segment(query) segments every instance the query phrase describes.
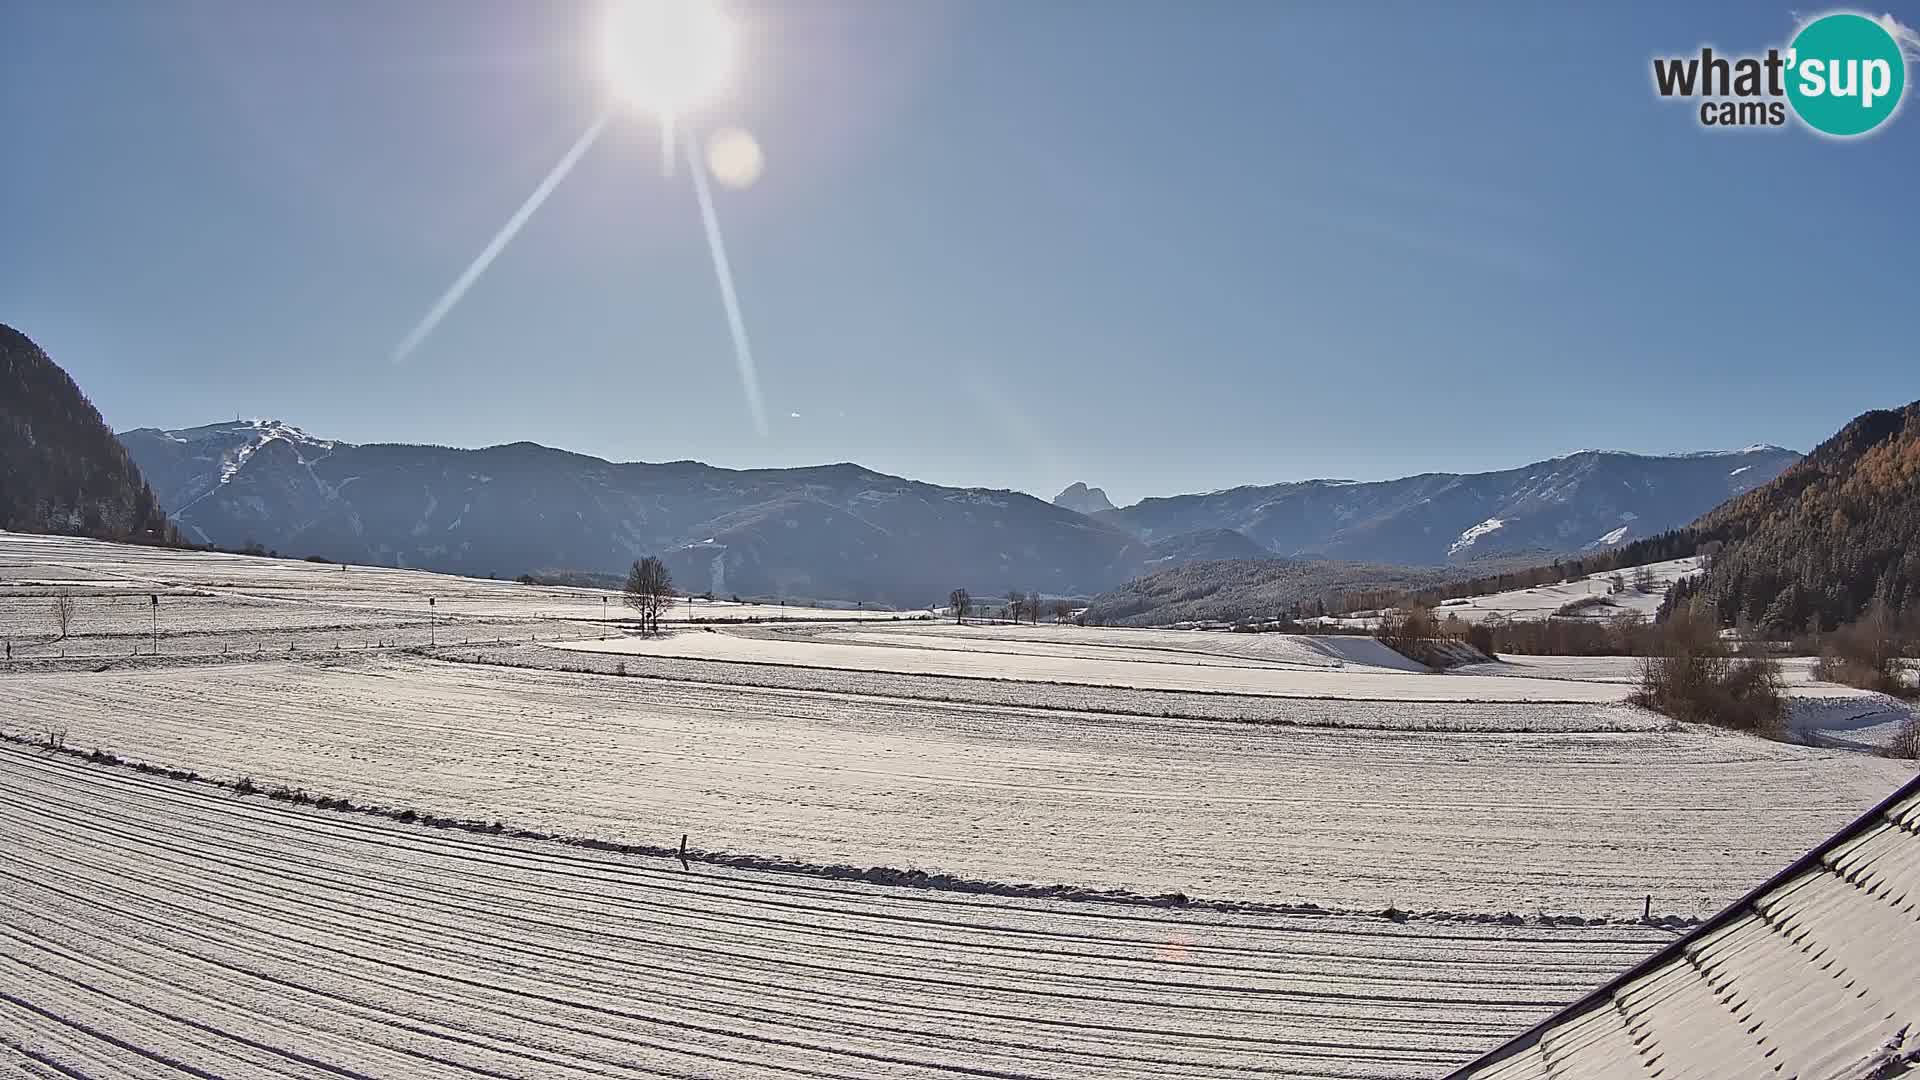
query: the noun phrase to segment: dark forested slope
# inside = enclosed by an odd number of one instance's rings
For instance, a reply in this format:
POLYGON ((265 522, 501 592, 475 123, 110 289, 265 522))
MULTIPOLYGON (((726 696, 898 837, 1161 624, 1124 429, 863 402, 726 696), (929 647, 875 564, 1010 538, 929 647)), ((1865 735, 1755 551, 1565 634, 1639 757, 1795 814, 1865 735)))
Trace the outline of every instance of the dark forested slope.
POLYGON ((1710 599, 1724 624, 1745 620, 1777 633, 1800 631, 1816 624, 1825 630, 1854 617, 1878 600, 1895 609, 1920 602, 1920 401, 1900 409, 1872 411, 1859 417, 1768 484, 1740 496, 1703 516, 1691 529, 1702 546, 1718 540, 1722 545, 1705 580, 1691 591, 1710 599))
POLYGON ((0 528, 16 531, 75 534, 114 539, 166 539, 170 532, 163 512, 123 446, 75 382, 23 333, 0 323, 0 528))

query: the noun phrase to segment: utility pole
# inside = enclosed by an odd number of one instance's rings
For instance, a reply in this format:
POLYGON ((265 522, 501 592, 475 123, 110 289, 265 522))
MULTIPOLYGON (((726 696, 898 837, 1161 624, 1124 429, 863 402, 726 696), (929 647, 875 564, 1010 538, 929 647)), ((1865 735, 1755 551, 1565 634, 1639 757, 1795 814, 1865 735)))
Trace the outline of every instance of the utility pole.
POLYGON ((152 617, 152 635, 154 654, 158 656, 158 644, 157 621, 158 599, 157 594, 150 594, 150 606, 152 617))
POLYGON ((436 646, 437 642, 436 625, 434 615, 434 611, 436 604, 435 597, 429 596, 429 603, 430 647, 436 646))
POLYGON ((603 640, 607 638, 610 628, 608 610, 608 597, 602 594, 603 616, 603 632, 601 636, 603 640))

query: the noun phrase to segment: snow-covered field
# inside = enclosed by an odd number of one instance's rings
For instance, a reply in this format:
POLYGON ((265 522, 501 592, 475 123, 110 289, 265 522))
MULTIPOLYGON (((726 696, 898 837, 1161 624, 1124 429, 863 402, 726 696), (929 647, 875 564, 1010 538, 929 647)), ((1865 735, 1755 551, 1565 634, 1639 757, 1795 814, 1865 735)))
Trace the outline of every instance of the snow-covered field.
MULTIPOLYGON (((1520 677, 1599 682, 1634 683, 1638 678, 1639 660, 1633 657, 1611 656, 1545 656, 1509 655, 1492 664, 1469 665, 1455 670, 1465 674, 1497 674, 1520 677)), ((1809 657, 1782 657, 1779 661, 1784 681, 1794 692, 1811 695, 1846 696, 1862 693, 1847 687, 1817 680, 1812 672, 1816 659, 1809 657)))
MULTIPOLYGON (((1619 571, 1623 587, 1616 588, 1613 574, 1596 574, 1577 580, 1444 601, 1434 609, 1437 617, 1453 616, 1468 623, 1541 620, 1553 617, 1602 620, 1625 615, 1652 619, 1670 586, 1677 580, 1700 573, 1701 559, 1693 557, 1647 564, 1647 580, 1641 583, 1636 567, 1619 571), (1564 607, 1577 603, 1583 606, 1565 615, 1558 615, 1564 607)), ((1362 612, 1344 616, 1329 616, 1314 620, 1325 625, 1369 630, 1380 623, 1380 612, 1362 612)))
POLYGON ((1874 752, 1893 744, 1898 733, 1920 713, 1915 704, 1886 694, 1827 684, 1796 689, 1790 703, 1789 725, 1800 738, 1813 745, 1838 747, 1857 751, 1874 752))
POLYGON ((1619 702, 1499 702, 1451 700, 1417 702, 1183 691, 1086 684, 1040 684, 1010 680, 877 672, 560 649, 541 644, 518 643, 437 649, 436 658, 574 673, 623 674, 641 678, 772 689, 825 692, 1050 711, 1063 710, 1141 715, 1165 719, 1225 720, 1240 723, 1384 730, 1571 732, 1654 730, 1672 726, 1664 716, 1619 702))
POLYGON ((1467 622, 1545 619, 1569 604, 1592 600, 1606 601, 1581 609, 1576 617, 1602 619, 1627 614, 1652 618, 1670 586, 1677 580, 1699 573, 1701 560, 1697 556, 1648 564, 1649 588, 1641 592, 1636 569, 1629 568, 1618 573, 1625 587, 1616 589, 1611 574, 1595 574, 1580 580, 1446 601, 1434 610, 1437 616, 1454 615, 1467 622))
MULTIPOLYGON (((629 614, 618 591, 538 586, 413 571, 140 547, 80 539, 0 532, 0 632, 20 656, 119 656, 150 647, 156 625, 164 653, 215 653, 273 648, 346 649, 387 644, 425 644, 432 640, 524 640, 618 632, 629 614), (51 608, 58 595, 73 599, 69 638, 60 641, 51 608)), ((680 599, 663 616, 665 623, 908 619, 928 613, 847 610, 680 599)))
POLYGON ((1156 629, 1116 629, 1054 625, 957 624, 944 621, 905 628, 777 628, 774 633, 850 642, 963 651, 1105 659, 1123 658, 1129 661, 1250 667, 1280 666, 1319 670, 1338 670, 1354 664, 1357 668, 1421 673, 1427 669, 1368 638, 1351 636, 1201 633, 1156 629))
POLYGON ((1652 951, 1671 936, 1651 928, 1395 923, 1375 917, 1236 915, 931 893, 672 863, 312 810, 0 747, 0 1076, 169 1076, 929 1078, 952 1075, 1087 1080, 1280 1076, 1405 1078, 1440 1076, 1652 951))
POLYGON ((0 669, 0 732, 199 773, 572 837, 670 847, 688 833, 694 871, 637 857, 280 804, 13 747, 0 756, 0 1077, 63 1075, 364 1076, 1435 1076, 1509 1036, 1657 946, 1665 933, 1623 924, 1641 912, 1705 916, 1809 848, 1912 774, 1911 764, 1856 752, 1898 704, 1793 676, 1810 747, 1679 725, 1624 703, 1632 661, 1527 659, 1432 676, 1366 638, 872 621, 710 626, 644 640, 600 624, 598 592, 0 534, 0 624, 18 650, 0 669), (1209 901, 1175 908, 892 887, 832 878, 831 864, 951 875, 1000 895, 1026 884, 1209 901), (56 644, 44 627, 51 592, 76 596, 73 636, 56 644), (126 657, 152 624, 147 594, 161 593, 159 656, 126 657), (1250 914, 1247 905, 1320 905, 1323 915, 1250 914), (753 856, 754 872, 698 862, 702 856, 753 856), (1545 926, 1541 913, 1608 924, 1545 926), (59 648, 108 661, 46 661, 59 648))
MULTIPOLYGON (((1121 645, 1061 645, 1035 634, 1032 627, 1002 627, 995 642, 954 636, 946 645, 917 626, 897 633, 817 634, 677 631, 655 638, 629 637, 561 643, 556 648, 575 651, 730 661, 857 671, 1255 695, 1401 701, 1610 702, 1624 700, 1627 689, 1618 685, 1489 676, 1461 677, 1410 672, 1408 663, 1369 639, 1332 636, 1286 639, 1280 635, 1231 635, 1243 639, 1269 638, 1268 648, 1288 647, 1298 658, 1282 661, 1227 655, 1174 659, 1121 645), (1380 664, 1339 661, 1339 649, 1379 657, 1380 664)), ((1176 631, 1140 632, 1190 635, 1199 644, 1229 637, 1176 631)))
POLYGON ((669 843, 685 831, 703 848, 945 872, 971 877, 1339 906, 1628 915, 1652 892, 1658 910, 1703 915, 1804 850, 1911 772, 1894 761, 1706 731, 1528 732, 1536 705, 1473 706, 1475 731, 1393 730, 1401 702, 1337 702, 1344 717, 1372 717, 1375 729, 1262 725, 688 683, 377 657, 334 664, 291 662, 36 676, 18 679, 0 710, 0 728, 32 736, 57 717, 69 744, 226 778, 246 776, 365 800, 633 842, 669 843))
MULTIPOLYGON (((1916 714, 1916 704, 1887 695, 1822 681, 1813 676, 1814 658, 1785 656, 1779 663, 1788 694, 1788 728, 1799 738, 1811 744, 1873 753, 1891 744, 1903 723, 1916 714)), ((1455 674, 1487 674, 1596 684, 1609 683, 1629 687, 1637 681, 1639 660, 1626 657, 1508 656, 1496 663, 1472 665, 1457 669, 1455 674)))

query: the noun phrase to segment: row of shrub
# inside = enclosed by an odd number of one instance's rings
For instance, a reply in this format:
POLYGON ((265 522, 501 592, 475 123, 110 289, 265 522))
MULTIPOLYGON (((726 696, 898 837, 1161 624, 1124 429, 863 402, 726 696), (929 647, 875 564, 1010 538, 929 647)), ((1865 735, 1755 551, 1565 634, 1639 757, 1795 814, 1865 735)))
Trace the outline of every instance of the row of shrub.
POLYGON ((1711 618, 1690 608, 1661 623, 1651 625, 1645 631, 1648 647, 1638 663, 1638 685, 1631 701, 1682 721, 1712 724, 1781 739, 1787 736, 1787 699, 1779 661, 1761 647, 1736 652, 1711 618))
MULTIPOLYGON (((1441 620, 1429 607, 1387 613, 1373 635, 1398 653, 1440 669, 1460 655, 1447 644, 1461 641, 1486 654, 1601 655, 1637 657, 1634 702, 1682 721, 1712 724, 1774 738, 1789 738, 1787 694, 1778 656, 1784 644, 1722 631, 1707 605, 1688 603, 1673 608, 1657 623, 1627 614, 1610 619, 1546 619, 1495 624, 1469 624, 1451 615, 1441 620)), ((1911 658, 1920 653, 1920 636, 1909 619, 1878 605, 1859 620, 1811 641, 1799 641, 1802 652, 1817 655, 1814 677, 1905 698, 1920 697, 1911 658)), ((1905 723, 1888 751, 1897 757, 1920 758, 1920 717, 1905 723)))

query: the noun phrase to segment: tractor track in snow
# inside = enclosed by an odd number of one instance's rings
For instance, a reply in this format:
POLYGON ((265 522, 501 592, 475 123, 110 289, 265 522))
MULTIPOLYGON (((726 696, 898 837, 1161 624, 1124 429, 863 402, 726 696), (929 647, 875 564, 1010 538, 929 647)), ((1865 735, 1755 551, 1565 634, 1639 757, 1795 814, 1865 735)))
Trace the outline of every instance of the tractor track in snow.
POLYGON ((1652 928, 1417 925, 1363 918, 1233 915, 948 895, 705 867, 688 874, 666 861, 443 830, 276 802, 4 746, 0 761, 0 1045, 15 1046, 21 1068, 90 1076, 327 1077, 1153 1077, 1438 1075, 1661 943, 1652 928))

